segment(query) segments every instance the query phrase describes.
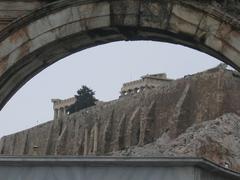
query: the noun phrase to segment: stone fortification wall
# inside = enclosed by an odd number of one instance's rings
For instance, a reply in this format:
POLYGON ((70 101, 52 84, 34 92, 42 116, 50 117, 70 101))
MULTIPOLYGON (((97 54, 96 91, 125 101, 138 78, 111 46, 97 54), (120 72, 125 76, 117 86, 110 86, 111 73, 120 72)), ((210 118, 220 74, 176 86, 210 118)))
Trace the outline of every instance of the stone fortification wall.
POLYGON ((232 112, 240 115, 240 104, 235 100, 240 98, 240 78, 234 75, 232 71, 217 68, 205 72, 183 78, 172 82, 167 86, 157 88, 130 96, 127 96, 111 102, 97 105, 83 110, 67 117, 46 123, 24 131, 11 135, 3 137, 0 142, 0 154, 9 155, 33 155, 31 154, 46 155, 60 154, 65 155, 75 155, 106 154, 110 152, 127 148, 131 146, 141 146, 145 144, 153 142, 163 134, 167 132, 170 138, 175 138, 185 131, 189 127, 195 123, 200 123, 220 116, 225 113, 232 112))

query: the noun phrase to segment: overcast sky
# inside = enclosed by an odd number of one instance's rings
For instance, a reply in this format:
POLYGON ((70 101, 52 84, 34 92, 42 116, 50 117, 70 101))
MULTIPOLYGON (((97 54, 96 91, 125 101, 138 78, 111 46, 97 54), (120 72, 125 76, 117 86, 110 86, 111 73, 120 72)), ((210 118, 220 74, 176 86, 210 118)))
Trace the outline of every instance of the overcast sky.
POLYGON ((62 99, 72 97, 82 85, 86 85, 93 89, 96 93, 96 97, 100 100, 107 101, 118 98, 121 87, 124 82, 135 80, 146 74, 161 73, 166 72, 169 78, 179 78, 185 75, 195 73, 218 65, 220 62, 214 58, 200 52, 182 46, 157 42, 145 41, 133 42, 116 42, 92 48, 79 52, 61 60, 43 71, 36 76, 17 92, 0 113, 0 137, 9 134, 28 128, 53 119, 53 110, 51 100, 53 98, 58 98, 62 99))

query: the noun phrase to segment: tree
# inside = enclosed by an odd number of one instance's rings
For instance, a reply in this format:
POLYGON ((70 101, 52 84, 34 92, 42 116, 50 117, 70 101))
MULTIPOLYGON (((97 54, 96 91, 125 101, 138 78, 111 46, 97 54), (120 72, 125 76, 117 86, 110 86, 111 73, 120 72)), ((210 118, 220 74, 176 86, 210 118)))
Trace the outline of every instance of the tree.
POLYGON ((85 108, 90 107, 96 105, 95 102, 98 101, 94 96, 95 94, 95 92, 91 89, 84 85, 77 91, 77 95, 76 96, 75 94, 76 102, 67 108, 67 113, 70 114, 71 114, 85 108))

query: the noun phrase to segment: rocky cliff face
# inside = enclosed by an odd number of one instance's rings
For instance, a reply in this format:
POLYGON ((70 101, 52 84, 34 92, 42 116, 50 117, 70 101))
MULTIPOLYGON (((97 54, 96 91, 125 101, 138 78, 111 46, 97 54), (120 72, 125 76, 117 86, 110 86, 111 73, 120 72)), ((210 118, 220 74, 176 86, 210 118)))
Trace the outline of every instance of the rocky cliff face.
POLYGON ((226 167, 230 168, 236 171, 240 171, 240 116, 232 113, 228 113, 221 116, 217 119, 195 124, 191 126, 183 133, 174 139, 169 138, 168 134, 165 133, 155 141, 152 143, 147 144, 141 147, 137 146, 134 146, 121 151, 111 153, 112 156, 167 156, 165 157, 173 156, 182 157, 180 156, 189 157, 204 157, 216 163, 226 167))
POLYGON ((238 145, 240 140, 239 126, 240 104, 237 99, 240 99, 240 79, 238 74, 232 71, 221 68, 215 68, 204 72, 182 78, 171 82, 167 85, 116 100, 85 109, 65 118, 52 121, 15 134, 3 137, 0 142, 0 154, 5 155, 108 155, 181 155, 202 156, 212 160, 220 164, 227 163, 235 170, 240 170, 238 145), (213 120, 221 116, 221 119, 213 120), (235 113, 225 115, 227 113, 235 113))

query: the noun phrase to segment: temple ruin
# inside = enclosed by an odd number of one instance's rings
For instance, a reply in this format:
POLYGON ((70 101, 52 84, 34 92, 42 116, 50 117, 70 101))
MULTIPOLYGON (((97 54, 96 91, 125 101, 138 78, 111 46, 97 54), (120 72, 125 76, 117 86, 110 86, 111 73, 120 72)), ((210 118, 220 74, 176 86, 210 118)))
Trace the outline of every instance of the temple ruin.
MULTIPOLYGON (((72 98, 62 99, 53 99, 51 100, 53 104, 54 115, 54 119, 57 119, 65 117, 67 114, 67 108, 75 103, 77 99, 75 98, 77 97, 70 97, 72 98)), ((95 104, 98 105, 105 102, 100 101, 96 101, 95 104)))
POLYGON ((53 104, 54 114, 54 119, 56 119, 60 118, 64 116, 66 116, 67 112, 66 111, 68 107, 76 102, 76 98, 74 97, 70 97, 72 98, 64 99, 65 100, 57 99, 53 99, 51 100, 53 104))
POLYGON ((165 73, 162 73, 158 74, 154 74, 142 76, 141 79, 138 80, 125 83, 123 85, 121 89, 121 96, 124 96, 132 94, 138 93, 144 90, 150 89, 161 86, 164 86, 168 84, 172 81, 172 79, 168 79, 166 74, 165 73))

